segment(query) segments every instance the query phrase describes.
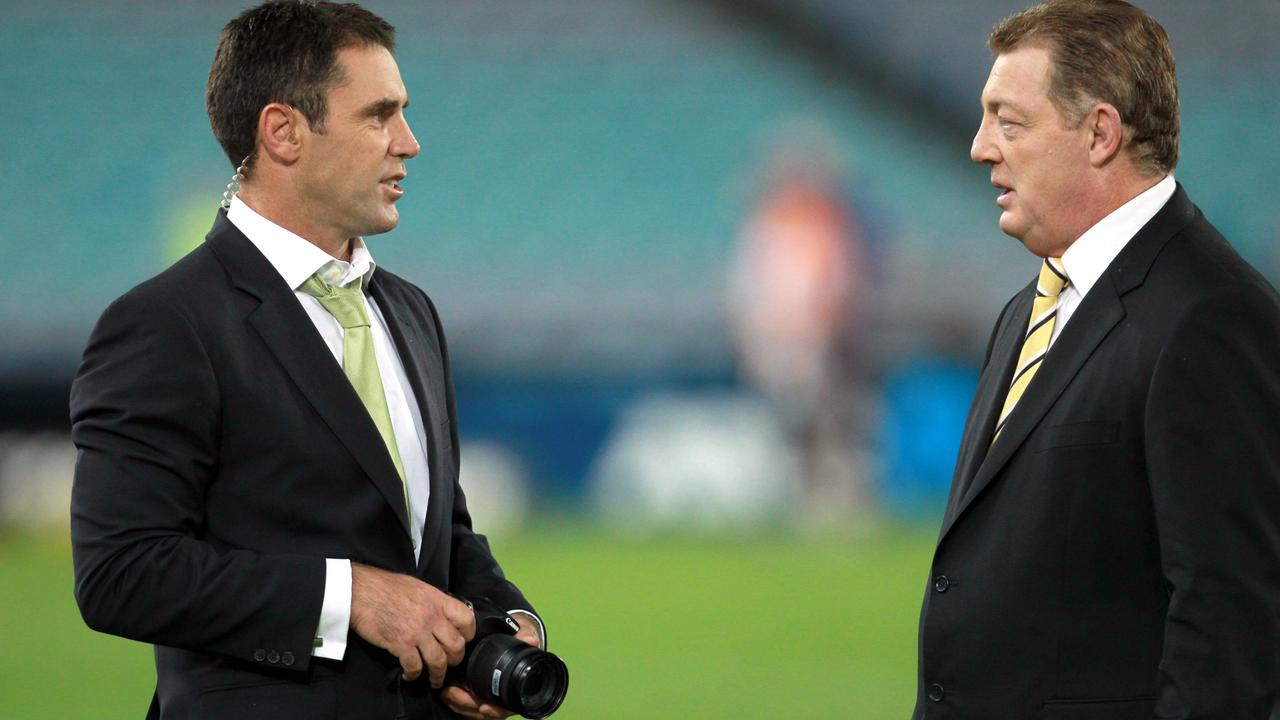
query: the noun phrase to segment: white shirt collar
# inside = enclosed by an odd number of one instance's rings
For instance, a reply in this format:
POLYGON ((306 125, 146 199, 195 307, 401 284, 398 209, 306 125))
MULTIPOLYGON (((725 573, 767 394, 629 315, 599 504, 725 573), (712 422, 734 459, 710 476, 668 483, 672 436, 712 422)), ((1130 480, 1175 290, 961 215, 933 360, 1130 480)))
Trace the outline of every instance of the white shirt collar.
POLYGON ((1115 258, 1136 233, 1152 219, 1174 194, 1176 183, 1172 175, 1167 175, 1164 179, 1115 210, 1097 223, 1071 244, 1063 254, 1062 261, 1072 285, 1083 298, 1115 258))
POLYGON ((237 195, 232 198, 227 217, 263 254, 292 290, 296 290, 312 275, 320 272, 323 279, 332 285, 345 286, 359 277, 363 277, 366 288, 377 266, 361 237, 351 240, 351 262, 337 260, 310 242, 265 218, 241 200, 237 195))

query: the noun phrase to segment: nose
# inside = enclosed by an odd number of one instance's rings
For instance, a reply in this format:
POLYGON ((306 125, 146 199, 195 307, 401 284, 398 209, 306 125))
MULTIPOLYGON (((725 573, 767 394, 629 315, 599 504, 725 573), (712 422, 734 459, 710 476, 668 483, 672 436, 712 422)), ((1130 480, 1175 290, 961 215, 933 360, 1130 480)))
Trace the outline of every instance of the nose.
POLYGON ((989 135, 991 124, 985 117, 979 127, 972 141, 970 155, 971 159, 978 164, 986 163, 995 164, 999 159, 999 155, 994 143, 990 141, 989 135))
POLYGON ((399 126, 394 133, 390 151, 392 155, 402 158, 414 158, 420 153, 420 146, 407 121, 401 114, 399 126))

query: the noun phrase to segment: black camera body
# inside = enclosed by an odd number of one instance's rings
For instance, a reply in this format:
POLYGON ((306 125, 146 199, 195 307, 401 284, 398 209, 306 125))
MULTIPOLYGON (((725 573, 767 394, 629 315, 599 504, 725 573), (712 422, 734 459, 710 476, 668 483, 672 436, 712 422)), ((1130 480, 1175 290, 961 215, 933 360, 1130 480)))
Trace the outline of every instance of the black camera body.
POLYGON ((568 667, 555 655, 525 643, 514 636, 520 628, 519 624, 506 612, 485 598, 462 599, 473 609, 475 616, 475 636, 466 646, 463 661, 447 670, 444 684, 465 686, 482 700, 495 703, 527 718, 543 718, 553 713, 563 701, 568 687, 568 667))

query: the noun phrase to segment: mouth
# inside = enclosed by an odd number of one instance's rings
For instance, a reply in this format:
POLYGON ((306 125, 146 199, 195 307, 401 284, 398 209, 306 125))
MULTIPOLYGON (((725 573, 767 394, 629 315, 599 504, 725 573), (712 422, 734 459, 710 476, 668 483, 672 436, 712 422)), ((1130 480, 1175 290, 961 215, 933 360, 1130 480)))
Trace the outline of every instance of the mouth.
POLYGON ((404 173, 398 173, 381 180, 380 184, 386 188, 397 198, 403 195, 404 190, 400 183, 406 176, 404 173))
POLYGON ((1012 199, 1015 191, 1010 187, 1005 186, 993 180, 991 185, 1000 191, 996 202, 1003 208, 1012 199))

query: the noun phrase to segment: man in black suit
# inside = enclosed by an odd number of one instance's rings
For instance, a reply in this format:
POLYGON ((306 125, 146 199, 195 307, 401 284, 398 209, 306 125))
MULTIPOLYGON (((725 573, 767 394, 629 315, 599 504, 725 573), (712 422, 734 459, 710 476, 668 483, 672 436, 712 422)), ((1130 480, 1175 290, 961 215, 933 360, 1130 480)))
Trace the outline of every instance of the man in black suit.
POLYGON ((155 644, 157 687, 149 718, 282 718, 503 717, 509 713, 458 687, 441 687, 445 668, 458 663, 475 630, 473 613, 456 597, 484 597, 512 611, 525 642, 543 644, 541 623, 519 590, 506 580, 482 536, 474 534, 458 479, 458 440, 446 345, 434 307, 421 290, 374 264, 362 237, 395 228, 406 162, 420 151, 403 112, 409 101, 393 56, 394 29, 383 20, 354 5, 286 0, 250 9, 224 27, 209 79, 206 102, 215 134, 242 180, 238 196, 230 193, 203 245, 169 269, 127 293, 108 308, 93 331, 71 393, 73 439, 79 450, 71 509, 77 600, 90 627, 155 644))
POLYGON ((916 718, 1265 719, 1273 708, 1280 683, 1280 304, 1273 288, 1238 256, 1171 177, 1178 155, 1178 110, 1173 58, 1164 30, 1145 13, 1120 0, 1049 0, 1001 22, 989 38, 995 61, 982 95, 983 117, 972 146, 972 159, 990 167, 1002 229, 1044 260, 1038 278, 1011 299, 996 322, 967 426, 922 608, 916 718))

